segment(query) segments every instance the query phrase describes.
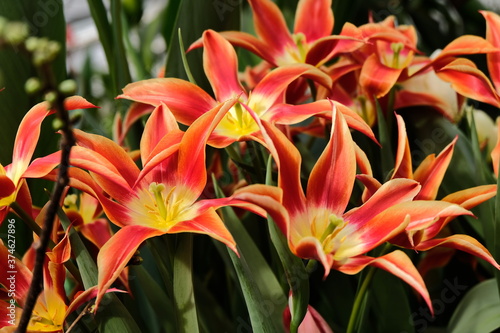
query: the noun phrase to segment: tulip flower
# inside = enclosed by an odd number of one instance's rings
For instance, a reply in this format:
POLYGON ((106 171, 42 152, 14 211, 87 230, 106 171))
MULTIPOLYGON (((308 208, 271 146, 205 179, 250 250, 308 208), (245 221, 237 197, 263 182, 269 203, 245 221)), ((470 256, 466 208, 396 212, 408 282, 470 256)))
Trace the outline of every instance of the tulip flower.
POLYGON ((331 138, 309 176, 306 193, 302 189, 300 180, 301 160, 299 152, 286 137, 269 123, 262 121, 263 132, 279 170, 278 185, 283 191, 283 205, 289 214, 289 224, 281 228, 287 237, 291 252, 302 258, 319 260, 325 269, 325 277, 329 274, 330 269, 335 269, 348 274, 355 274, 368 265, 379 267, 401 278, 417 290, 424 298, 430 306, 430 299, 422 279, 408 257, 402 251, 395 251, 377 258, 370 257, 365 254, 403 231, 407 225, 428 223, 436 218, 470 214, 467 210, 451 203, 435 201, 412 201, 422 188, 417 182, 407 179, 394 179, 384 184, 361 206, 346 211, 355 181, 356 163, 356 148, 342 114, 333 108, 331 138))
POLYGON ((280 201, 280 189, 262 185, 256 185, 243 188, 228 198, 198 200, 207 182, 205 163, 205 145, 211 133, 228 111, 237 102, 234 98, 205 113, 191 125, 185 133, 179 130, 174 117, 164 105, 156 108, 147 122, 141 141, 141 157, 143 169, 139 169, 123 148, 109 139, 75 130, 77 146, 73 148, 70 161, 73 166, 90 171, 90 175, 78 169, 70 170, 71 186, 84 190, 98 198, 108 218, 122 228, 110 238, 100 250, 97 260, 99 271, 96 306, 100 302, 105 290, 115 281, 138 248, 146 239, 160 235, 187 232, 191 232, 208 235, 223 243, 236 252, 236 243, 215 210, 223 205, 236 205, 265 216, 263 209, 249 204, 237 198, 240 193, 256 196, 261 195, 276 203, 280 201))
MULTIPOLYGON (((438 191, 446 171, 450 163, 457 137, 436 157, 433 153, 426 157, 413 173, 412 162, 406 130, 403 118, 396 114, 398 129, 398 145, 394 170, 390 179, 412 179, 419 182, 422 187, 414 199, 432 202, 436 199, 438 191)), ((454 216, 443 216, 434 220, 411 222, 407 225, 402 233, 389 240, 393 244, 418 251, 426 251, 438 246, 443 246, 464 251, 483 259, 490 263, 496 268, 500 267, 488 250, 475 239, 467 235, 454 235, 444 238, 435 238, 444 227, 452 220, 454 216)), ((443 202, 454 203, 468 210, 496 195, 496 185, 483 185, 450 194, 441 200, 443 202)), ((370 176, 364 175, 359 178, 368 187, 364 195, 364 199, 370 198, 371 193, 375 193, 384 186, 370 176)))
MULTIPOLYGON (((261 58, 276 67, 299 63, 306 63, 319 67, 331 59, 340 52, 349 52, 354 48, 359 46, 362 42, 354 36, 350 25, 343 29, 340 35, 331 35, 334 24, 334 16, 331 8, 332 0, 300 0, 297 6, 293 34, 289 31, 283 15, 278 7, 272 0, 249 0, 253 15, 256 37, 248 33, 237 31, 225 31, 220 33, 235 46, 243 47, 261 58)), ((189 47, 188 51, 204 45, 198 40, 189 47)))
MULTIPOLYGON (((20 123, 14 144, 14 148, 12 158, 12 163, 4 167, 0 163, 0 222, 3 221, 9 209, 10 204, 18 200, 26 211, 31 211, 31 198, 27 187, 24 180, 26 178, 38 178, 43 176, 50 172, 54 166, 46 165, 30 164, 34 152, 40 135, 41 122, 50 114, 54 113, 54 110, 49 110, 49 102, 43 102, 36 105, 28 111, 20 123)), ((67 110, 96 107, 81 97, 75 96, 66 99, 64 104, 67 110)))

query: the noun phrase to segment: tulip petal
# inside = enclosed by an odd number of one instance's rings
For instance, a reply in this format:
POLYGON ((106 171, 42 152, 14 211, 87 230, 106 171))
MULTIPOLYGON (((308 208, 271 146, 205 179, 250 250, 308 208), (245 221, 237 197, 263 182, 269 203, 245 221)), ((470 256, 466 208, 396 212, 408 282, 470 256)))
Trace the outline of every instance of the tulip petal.
POLYGON ((17 184, 28 166, 32 157, 40 135, 41 123, 46 116, 52 112, 48 110, 49 104, 48 102, 43 102, 36 105, 29 110, 24 117, 21 122, 18 129, 15 140, 12 161, 11 172, 10 177, 14 184, 17 184))
POLYGON ((449 165, 458 136, 445 148, 444 148, 442 152, 435 158, 433 154, 428 156, 419 166, 415 171, 414 175, 414 179, 422 185, 422 189, 417 195, 415 199, 422 200, 434 200, 436 197, 443 178, 449 165))
POLYGON ((239 254, 236 248, 236 244, 232 236, 225 226, 220 217, 212 207, 191 220, 178 222, 169 229, 167 233, 174 233, 189 232, 207 235, 223 243, 236 253, 239 254))
POLYGON ((443 80, 451 83, 453 88, 460 94, 473 99, 495 106, 500 107, 499 97, 491 83, 484 73, 477 69, 473 62, 467 59, 456 59, 447 64, 447 65, 436 70, 436 74, 443 80))
POLYGON ((281 102, 279 99, 288 86, 294 81, 300 77, 308 78, 328 88, 332 86, 332 80, 327 74, 311 65, 305 64, 292 64, 279 67, 268 74, 261 80, 253 90, 248 102, 249 106, 259 114, 258 109, 268 110, 273 104, 281 102), (259 108, 254 108, 254 105, 259 105, 259 108))
MULTIPOLYGON (((137 166, 125 150, 113 141, 103 136, 99 135, 91 134, 75 129, 74 133, 78 146, 86 148, 103 157, 108 161, 109 168, 110 170, 114 169, 118 171, 117 174, 121 176, 130 186, 132 186, 139 174, 139 170, 137 166), (119 168, 114 167, 119 165, 119 168)), ((76 153, 74 157, 79 157, 76 153)), ((83 155, 83 150, 80 151, 83 155)))
POLYGON ((97 259, 97 265, 99 270, 98 279, 98 291, 95 306, 96 304, 96 310, 106 291, 119 276, 140 245, 147 239, 163 234, 161 231, 143 226, 137 225, 130 225, 119 230, 100 250, 97 259))
MULTIPOLYGON (((500 16, 494 12, 488 11, 479 11, 484 17, 486 21, 486 40, 491 43, 495 47, 500 48, 500 16)), ((491 79, 495 85, 497 93, 500 93, 500 51, 488 53, 487 58, 488 71, 490 75, 491 79)))
POLYGON ((158 107, 156 107, 146 123, 143 134, 141 138, 140 145, 141 158, 143 165, 145 164, 152 151, 165 135, 171 131, 175 131, 179 129, 176 119, 165 104, 161 103, 158 107))
POLYGON ((421 276, 407 255, 399 250, 397 250, 378 258, 375 258, 364 256, 348 259, 348 261, 338 267, 332 267, 344 273, 352 275, 356 274, 368 265, 377 267, 383 269, 392 274, 400 278, 412 287, 423 297, 431 311, 433 314, 433 309, 429 294, 424 282, 421 276))
POLYGON ((395 166, 393 174, 391 178, 404 178, 413 179, 413 170, 411 154, 407 137, 405 124, 403 119, 400 115, 396 114, 397 123, 398 129, 398 143, 397 152, 395 160, 395 166))
POLYGON ((278 185, 283 191, 283 204, 292 216, 305 211, 305 203, 306 201, 300 178, 301 168, 301 156, 298 150, 286 136, 274 126, 263 120, 260 124, 262 134, 279 170, 278 179, 278 185))
POLYGON ((328 255, 324 252, 323 247, 319 240, 316 238, 311 236, 307 236, 300 239, 297 244, 290 244, 291 249, 298 257, 306 259, 310 259, 320 261, 324 268, 324 276, 325 278, 329 275, 333 261, 331 255, 328 255))
POLYGON ((334 18, 331 6, 331 0, 300 0, 297 6, 294 27, 294 34, 302 33, 305 35, 307 43, 311 43, 320 38, 331 34, 334 24, 334 18), (314 24, 311 24, 311 18, 314 17, 314 24))
MULTIPOLYGON (((412 200, 418 193, 421 187, 417 182, 407 179, 395 179, 384 183, 362 206, 352 209, 344 214, 344 218, 348 220, 350 224, 354 224, 359 226, 363 226, 368 221, 379 214, 386 211, 396 204, 412 200)), ((404 220, 405 213, 401 217, 400 221, 404 220)))
POLYGON ((125 118, 122 124, 121 119, 121 113, 116 113, 114 125, 114 135, 113 137, 119 145, 122 145, 126 135, 134 123, 138 120, 143 116, 151 113, 154 109, 154 107, 148 104, 139 103, 135 102, 129 108, 126 113, 125 118))
POLYGON ((447 45, 433 61, 434 64, 438 66, 444 61, 446 62, 448 58, 455 57, 461 55, 472 55, 476 54, 485 53, 498 52, 498 49, 487 40, 481 37, 472 35, 464 35, 455 39, 447 45))
POLYGON ((422 242, 415 247, 416 250, 421 251, 426 251, 433 248, 438 246, 442 246, 452 248, 466 252, 471 254, 488 262, 492 265, 497 269, 500 269, 500 265, 496 261, 488 250, 474 238, 467 235, 456 234, 454 235, 440 239, 432 239, 422 242))
POLYGON ((337 111, 335 106, 332 104, 333 111, 331 135, 328 143, 311 172, 308 183, 306 196, 308 204, 314 207, 321 207, 326 209, 337 216, 342 216, 349 201, 354 184, 356 169, 356 160, 354 144, 348 127, 341 113, 337 111))
POLYGON ((238 78, 238 64, 236 52, 231 44, 224 38, 216 32, 212 30, 206 30, 203 34, 203 43, 204 47, 203 60, 203 65, 206 75, 209 80, 217 100, 222 102, 246 92, 238 78))
POLYGON ((211 109, 216 105, 216 101, 207 93, 199 87, 187 81, 175 78, 156 78, 152 79, 144 80, 129 84, 123 88, 123 94, 117 97, 157 106, 162 102, 167 105, 180 123, 189 125, 206 112, 211 109))
POLYGON ((295 47, 294 43, 283 16, 278 6, 270 0, 249 0, 252 10, 255 30, 258 36, 263 40, 267 47, 273 54, 274 58, 277 58, 283 54, 287 47, 295 47))
POLYGON ((366 90, 368 95, 378 98, 385 96, 392 88, 396 83, 402 71, 402 69, 391 68, 380 63, 376 53, 372 53, 365 61, 361 70, 359 81, 360 85, 366 90))
POLYGON ((187 186, 198 196, 203 190, 206 184, 205 150, 207 141, 212 132, 227 112, 236 102, 236 98, 234 98, 218 105, 195 121, 187 130, 183 137, 179 147, 179 154, 177 174, 178 182, 187 186))
POLYGON ((9 252, 3 241, 0 241, 0 283, 7 288, 10 289, 11 282, 14 281, 15 287, 15 300, 22 306, 24 306, 31 282, 32 278, 32 273, 22 262, 9 252), (9 259, 15 261, 15 266, 13 269, 10 265, 9 259), (14 280, 8 279, 14 276, 14 280))

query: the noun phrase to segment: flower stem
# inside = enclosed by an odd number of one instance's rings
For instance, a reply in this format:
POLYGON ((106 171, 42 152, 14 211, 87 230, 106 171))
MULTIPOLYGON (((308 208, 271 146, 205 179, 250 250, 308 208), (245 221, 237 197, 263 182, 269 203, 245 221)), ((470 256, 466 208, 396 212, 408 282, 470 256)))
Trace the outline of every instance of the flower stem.
MULTIPOLYGON (((356 327, 360 328, 359 327, 362 319, 360 316, 364 311, 362 311, 362 305, 366 295, 369 286, 373 278, 376 271, 376 267, 370 266, 367 273, 364 278, 360 286, 357 291, 348 324, 348 327, 346 333, 352 333, 356 331, 356 327)), ((379 257, 385 254, 390 250, 392 246, 390 243, 386 243, 377 257, 379 257)))

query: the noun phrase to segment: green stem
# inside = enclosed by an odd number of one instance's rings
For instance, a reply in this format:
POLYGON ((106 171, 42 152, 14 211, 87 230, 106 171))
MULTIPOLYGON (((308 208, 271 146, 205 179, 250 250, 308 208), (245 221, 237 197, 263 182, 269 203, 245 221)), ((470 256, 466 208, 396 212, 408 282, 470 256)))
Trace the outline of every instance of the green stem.
POLYGON ((174 300, 176 307, 176 312, 177 332, 184 333, 194 333, 199 332, 199 330, 192 278, 193 235, 188 233, 178 235, 178 245, 175 253, 173 269, 174 271, 173 284, 174 300))
MULTIPOLYGON (((361 322, 360 314, 364 312, 362 309, 362 305, 367 293, 368 288, 373 278, 376 271, 376 267, 370 266, 367 273, 364 278, 360 286, 357 291, 348 324, 348 327, 346 333, 352 333, 356 331, 356 327, 359 327, 361 322)), ((385 254, 390 250, 392 246, 390 243, 386 243, 381 252, 378 256, 379 257, 385 254)))

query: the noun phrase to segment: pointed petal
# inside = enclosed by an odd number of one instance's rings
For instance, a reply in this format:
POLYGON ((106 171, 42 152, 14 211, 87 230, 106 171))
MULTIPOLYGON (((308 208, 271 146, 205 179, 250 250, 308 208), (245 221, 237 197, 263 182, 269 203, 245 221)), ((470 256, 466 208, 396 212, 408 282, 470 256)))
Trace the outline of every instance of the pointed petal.
POLYGON ((187 130, 183 137, 179 147, 179 156, 177 174, 178 182, 187 186, 197 195, 201 194, 206 184, 205 150, 207 141, 212 132, 227 112, 236 102, 236 98, 234 98, 218 105, 195 121, 187 130))
MULTIPOLYGON (((500 16, 494 12, 488 11, 479 11, 484 17, 486 21, 486 40, 491 43, 495 47, 500 48, 500 16)), ((487 58, 488 71, 493 82, 496 88, 497 93, 500 93, 500 51, 488 53, 487 58)))
POLYGON ((42 178, 59 165, 61 158, 61 152, 59 151, 52 154, 42 157, 36 159, 32 161, 23 175, 24 178, 42 178))
POLYGON ((327 74, 311 65, 305 64, 290 64, 292 65, 281 66, 267 74, 257 85, 253 90, 249 99, 248 103, 251 108, 255 110, 261 109, 268 110, 274 103, 284 102, 279 99, 288 86, 294 81, 300 77, 304 77, 312 80, 328 88, 332 86, 332 80, 327 74), (258 105, 261 107, 254 107, 254 105, 258 105))
POLYGON ((49 106, 48 102, 44 102, 37 104, 28 111, 20 123, 15 140, 10 173, 10 177, 14 184, 17 184, 27 168, 32 157, 40 135, 41 124, 44 119, 50 112, 48 108, 49 106))
POLYGON ((415 171, 414 175, 414 179, 419 182, 423 187, 415 199, 422 200, 434 200, 436 197, 443 178, 448 168, 458 136, 445 148, 435 159, 433 155, 429 155, 419 166, 415 171))
POLYGON ((162 102, 168 106, 179 122, 184 124, 189 125, 201 115, 211 109, 216 105, 216 101, 207 93, 199 87, 187 81, 175 78, 156 78, 128 84, 123 90, 123 94, 117 97, 157 106, 162 102))
POLYGON ((452 193, 443 198, 442 201, 444 201, 457 204, 466 209, 471 209, 478 205, 495 196, 497 191, 497 185, 482 185, 452 193))
POLYGON ((301 168, 301 157, 299 152, 292 142, 280 131, 274 126, 265 121, 261 121, 261 131, 267 146, 278 168, 278 185, 283 191, 283 204, 291 216, 305 211, 305 197, 300 178, 301 168))
POLYGON ((289 46, 293 47, 295 46, 283 16, 278 6, 270 0, 249 0, 252 10, 255 30, 258 36, 265 42, 268 49, 272 50, 275 57, 282 55, 289 46))
POLYGON ((496 122, 498 136, 496 144, 494 148, 491 152, 491 156, 494 174, 498 179, 499 174, 500 160, 500 122, 498 116, 496 122))
POLYGON ((344 273, 353 275, 356 274, 368 265, 377 267, 385 270, 403 280, 416 290, 423 298, 433 313, 432 305, 428 291, 422 278, 408 256, 399 250, 397 250, 378 258, 373 258, 365 256, 361 256, 349 259, 347 262, 339 267, 333 267, 336 269, 344 273))
POLYGON ((116 233, 100 250, 97 259, 97 265, 99 270, 97 299, 95 304, 97 308, 107 290, 119 276, 140 245, 147 239, 164 233, 159 230, 137 225, 131 225, 123 228, 116 233))
POLYGON ((229 41, 232 45, 243 48, 255 54, 266 61, 276 66, 277 65, 273 48, 268 46, 265 41, 263 41, 248 33, 237 31, 225 31, 219 33, 229 41))
POLYGON ((440 239, 431 239, 421 243, 417 245, 415 249, 419 251, 426 251, 430 249, 438 246, 442 246, 452 248, 466 252, 471 254, 488 262, 492 265, 497 269, 500 269, 500 265, 496 261, 488 250, 474 238, 467 235, 456 234, 454 235, 440 239))
POLYGON ((470 60, 461 58, 452 61, 445 66, 436 71, 437 75, 443 80, 451 83, 453 88, 460 94, 473 99, 495 106, 500 107, 499 98, 495 90, 490 81, 483 72, 480 71, 470 60))
MULTIPOLYGON (((331 104, 328 100, 324 99, 310 103, 297 105, 279 104, 273 106, 265 116, 265 119, 269 120, 274 123, 287 125, 296 124, 312 116, 317 116, 329 119, 331 119, 331 104)), ((366 135, 375 142, 377 141, 372 130, 366 122, 355 112, 343 104, 334 101, 337 110, 341 112, 350 128, 357 130, 366 135)))
MULTIPOLYGON (((360 207, 352 209, 344 215, 344 219, 348 220, 350 224, 355 224, 361 226, 374 217, 392 207, 396 204, 412 200, 418 193, 421 187, 417 182, 407 179, 394 179, 385 183, 360 207)), ((405 214, 403 214, 400 220, 404 219, 405 214)))
POLYGON ((484 53, 498 52, 498 49, 488 41, 482 37, 471 35, 464 35, 457 38, 448 44, 433 61, 433 63, 438 65, 444 61, 447 61, 447 58, 454 57, 461 55, 470 55, 484 53))
POLYGON ((315 237, 309 236, 310 237, 305 237, 299 240, 298 244, 290 244, 290 248, 294 254, 301 258, 307 259, 311 259, 319 261, 323 265, 324 269, 324 275, 325 279, 329 274, 333 262, 332 257, 324 253, 323 247, 319 240, 315 237))
MULTIPOLYGON (((119 128, 120 133, 118 133, 116 140, 119 145, 122 145, 126 135, 134 123, 138 120, 143 116, 151 113, 154 109, 154 107, 148 104, 138 103, 136 102, 131 105, 127 111, 124 119, 120 129, 119 128)), ((117 113, 115 117, 119 117, 121 113, 117 113)), ((114 118, 117 119, 119 118, 114 118)))
POLYGON ((361 71, 359 81, 361 86, 366 90, 368 95, 378 98, 385 96, 396 83, 402 71, 402 69, 391 68, 382 64, 375 53, 366 58, 361 71))
POLYGON ((88 133, 75 129, 74 133, 78 146, 86 148, 104 157, 109 163, 115 167, 118 172, 130 186, 134 183, 139 174, 139 170, 137 166, 124 149, 111 140, 103 136, 88 133))
POLYGON ((232 236, 225 226, 221 219, 214 209, 211 208, 191 220, 178 222, 168 230, 168 233, 174 233, 189 232, 207 235, 227 245, 232 250, 237 254, 236 244, 232 236))
POLYGON ((395 160, 395 166, 393 174, 391 178, 404 178, 413 179, 413 170, 411 154, 408 141, 405 124, 403 119, 400 115, 396 114, 397 123, 398 129, 398 143, 397 152, 395 160))
POLYGON ((294 34, 303 33, 306 37, 307 43, 311 43, 319 38, 331 35, 334 24, 334 19, 333 12, 331 8, 331 0, 300 0, 297 6, 294 27, 294 34), (315 18, 312 23, 311 18, 315 18))
POLYGON ((216 32, 212 30, 206 30, 203 34, 203 43, 204 47, 203 58, 203 66, 208 79, 211 85, 217 100, 222 102, 246 92, 238 78, 238 62, 236 53, 232 45, 224 38, 216 32))
POLYGON ((343 214, 349 201, 354 184, 356 169, 356 161, 354 144, 348 127, 341 113, 337 111, 335 106, 332 104, 333 109, 331 134, 329 142, 311 172, 308 182, 306 195, 308 204, 314 207, 323 207, 339 217, 343 214))
POLYGON ((171 131, 179 130, 179 128, 174 116, 165 104, 161 103, 158 107, 156 107, 146 123, 143 134, 141 138, 140 145, 141 158, 143 165, 145 164, 152 151, 165 135, 171 131))
POLYGON ((32 273, 21 261, 10 254, 7 248, 1 240, 0 242, 0 282, 3 286, 11 288, 10 287, 12 279, 8 279, 14 274, 15 280, 15 299, 22 307, 27 297, 32 278, 32 273), (15 260, 15 269, 10 268, 8 259, 15 260), (13 273, 14 270, 17 273, 13 273))
POLYGON ((361 174, 356 176, 357 179, 365 186, 365 190, 363 192, 362 198, 362 202, 364 203, 370 198, 379 190, 382 185, 377 179, 372 176, 363 174, 361 174))
POLYGON ((401 211, 397 215, 401 214, 401 213, 410 215, 410 222, 406 229, 408 231, 421 230, 426 228, 436 222, 439 218, 454 217, 461 215, 467 215, 472 216, 473 214, 468 210, 458 205, 442 201, 418 200, 419 201, 403 202, 391 209, 398 209, 401 211))
POLYGON ((89 102, 84 98, 80 96, 70 96, 72 97, 67 97, 64 101, 64 108, 67 110, 83 109, 94 108, 100 108, 89 102))

